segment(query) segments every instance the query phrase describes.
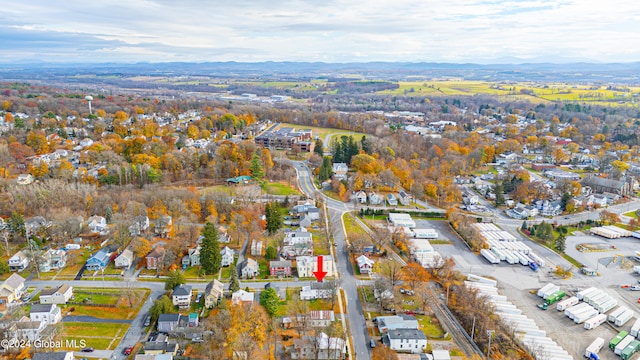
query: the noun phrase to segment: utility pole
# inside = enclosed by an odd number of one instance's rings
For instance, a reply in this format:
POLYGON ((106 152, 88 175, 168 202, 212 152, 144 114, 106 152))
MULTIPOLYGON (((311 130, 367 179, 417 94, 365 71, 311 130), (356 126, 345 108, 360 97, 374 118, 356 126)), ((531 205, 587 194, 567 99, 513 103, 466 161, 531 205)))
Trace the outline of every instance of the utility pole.
POLYGON ((492 334, 493 336, 494 330, 487 330, 488 341, 487 356, 487 360, 489 359, 491 348, 490 349, 491 344, 492 334))
POLYGON ((474 340, 475 326, 476 316, 474 315, 472 327, 471 337, 472 341, 474 340))

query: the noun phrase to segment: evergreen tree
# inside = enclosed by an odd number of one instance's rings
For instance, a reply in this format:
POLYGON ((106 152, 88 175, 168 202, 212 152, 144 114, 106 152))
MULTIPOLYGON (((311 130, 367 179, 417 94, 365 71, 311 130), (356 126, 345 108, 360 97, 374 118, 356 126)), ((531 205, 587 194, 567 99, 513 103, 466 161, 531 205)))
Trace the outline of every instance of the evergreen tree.
POLYGON ((563 211, 566 210, 567 202, 573 198, 570 193, 564 193, 562 196, 560 204, 563 211))
POLYGON ((367 136, 363 136, 361 140, 361 148, 365 153, 370 154, 371 152, 371 146, 370 141, 365 137, 367 136))
POLYGON ((150 314, 153 321, 156 321, 161 314, 172 313, 174 312, 174 307, 171 299, 167 295, 163 295, 160 299, 155 300, 153 304, 150 309, 150 314))
POLYGON ((318 138, 315 142, 314 153, 318 154, 321 157, 323 157, 324 151, 323 149, 324 145, 322 140, 318 138))
POLYGON ((237 291, 240 290, 240 285, 238 277, 237 271, 234 267, 232 270, 231 277, 229 285, 229 290, 232 294, 233 293, 237 291))
POLYGON ((15 211, 12 211, 11 215, 7 221, 7 227, 11 232, 13 236, 19 235, 20 236, 26 236, 26 230, 25 223, 23 215, 15 211))
POLYGON ((557 251, 561 253, 564 253, 566 249, 566 237, 564 233, 562 232, 561 232, 559 237, 555 240, 555 242, 554 246, 557 251))
POLYGON ((273 260, 277 259, 278 255, 276 249, 272 246, 268 246, 265 251, 265 258, 268 260, 273 260))
POLYGON ((181 285, 186 283, 186 279, 183 273, 179 271, 171 271, 165 281, 165 290, 173 290, 176 286, 181 285))
POLYGON ((266 204, 265 210, 266 224, 266 229, 269 233, 271 235, 278 231, 283 225, 283 219, 282 215, 279 210, 278 206, 274 203, 270 202, 266 204))
POLYGON ((201 232, 203 238, 200 253, 200 259, 203 273, 209 275, 215 274, 221 269, 221 256, 217 230, 214 224, 210 222, 207 222, 201 232))
POLYGON ((525 221, 527 220, 523 221, 522 225, 521 226, 521 230, 527 230, 528 226, 527 222, 525 221))
POLYGON ((324 181, 330 179, 332 175, 332 165, 331 158, 327 157, 323 157, 323 162, 319 170, 319 179, 320 181, 324 181))
POLYGON ((495 200, 495 206, 497 207, 504 204, 505 203, 505 199, 502 185, 498 184, 494 186, 495 200))
POLYGON ((251 160, 250 166, 250 170, 252 175, 255 179, 259 181, 263 179, 265 175, 261 160, 257 152, 254 152, 254 153, 251 160))
POLYGON ((273 287, 270 287, 261 292, 260 297, 260 303, 265 309, 268 315, 271 317, 275 316, 278 312, 280 299, 276 291, 273 287))

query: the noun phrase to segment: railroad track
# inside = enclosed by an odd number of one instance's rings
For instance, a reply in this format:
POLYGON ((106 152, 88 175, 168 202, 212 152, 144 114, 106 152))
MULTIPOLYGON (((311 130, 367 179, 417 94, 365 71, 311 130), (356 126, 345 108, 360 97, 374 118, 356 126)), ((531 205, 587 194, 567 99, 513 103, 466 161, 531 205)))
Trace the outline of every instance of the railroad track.
POLYGON ((450 311, 436 296, 433 289, 429 288, 428 293, 431 300, 433 310, 436 316, 447 332, 451 335, 453 339, 467 357, 471 357, 474 354, 484 357, 481 351, 450 311))

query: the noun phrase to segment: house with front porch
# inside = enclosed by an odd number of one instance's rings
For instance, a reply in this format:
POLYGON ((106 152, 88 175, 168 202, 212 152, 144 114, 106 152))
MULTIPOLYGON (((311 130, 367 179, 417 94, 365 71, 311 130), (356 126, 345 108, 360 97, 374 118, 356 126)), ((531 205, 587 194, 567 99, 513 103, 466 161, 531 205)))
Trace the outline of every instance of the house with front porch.
POLYGON ((29 264, 29 260, 28 258, 24 252, 20 250, 16 253, 8 260, 8 264, 11 271, 18 271, 18 272, 22 271, 27 268, 29 264))

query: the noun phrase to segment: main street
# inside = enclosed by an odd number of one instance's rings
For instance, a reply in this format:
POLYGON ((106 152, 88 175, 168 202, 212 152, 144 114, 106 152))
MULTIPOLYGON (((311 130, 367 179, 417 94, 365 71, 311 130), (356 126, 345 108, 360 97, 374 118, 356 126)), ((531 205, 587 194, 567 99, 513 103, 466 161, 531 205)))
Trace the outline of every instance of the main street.
POLYGON ((331 224, 330 228, 334 241, 336 266, 340 277, 341 286, 344 291, 346 299, 346 310, 352 343, 351 344, 351 350, 355 359, 371 359, 370 353, 371 349, 367 346, 369 338, 366 326, 362 305, 358 296, 357 285, 357 281, 350 262, 346 244, 346 232, 343 222, 343 217, 344 213, 350 210, 348 204, 332 199, 317 191, 310 175, 310 171, 304 163, 298 162, 292 162, 297 172, 300 187, 302 191, 312 198, 320 193, 326 206, 329 210, 328 217, 331 224))

